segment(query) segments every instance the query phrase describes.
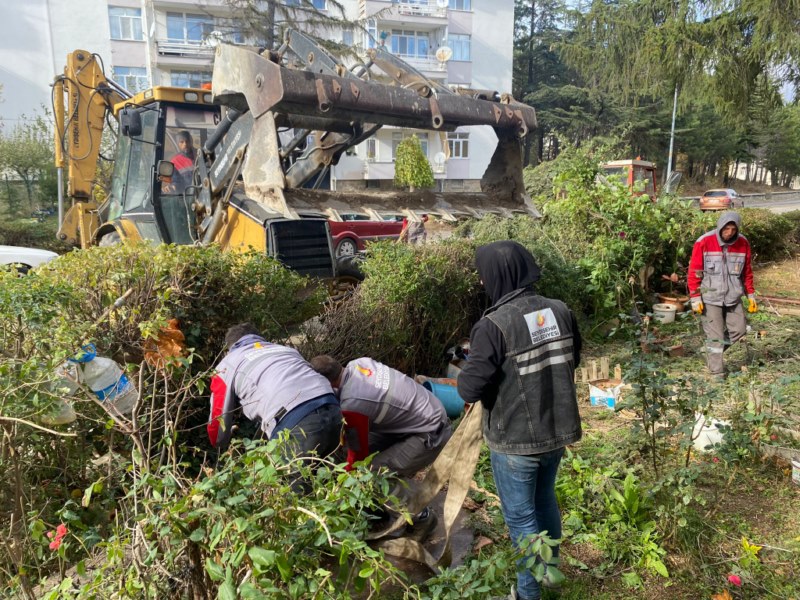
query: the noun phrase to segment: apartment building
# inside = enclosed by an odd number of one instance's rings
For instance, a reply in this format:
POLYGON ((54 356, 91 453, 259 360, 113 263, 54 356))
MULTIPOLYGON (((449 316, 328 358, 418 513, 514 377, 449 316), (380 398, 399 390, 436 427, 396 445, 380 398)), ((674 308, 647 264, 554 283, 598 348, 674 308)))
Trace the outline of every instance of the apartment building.
MULTIPOLYGON (((103 58, 108 74, 132 92, 158 85, 197 87, 211 80, 214 43, 218 40, 233 43, 251 43, 223 0, 28 0, 26 24, 40 33, 37 43, 17 36, 23 49, 51 55, 24 69, 36 73, 43 103, 49 104, 47 85, 63 65, 65 54, 79 47, 97 53, 103 58)), ((511 91, 514 0, 341 0, 348 18, 368 23, 365 30, 342 30, 331 35, 340 42, 366 50, 380 44, 429 77, 444 84, 502 91, 511 91)), ((387 126, 340 160, 329 175, 332 189, 392 188, 396 148, 403 138, 416 134, 433 168, 439 190, 475 190, 496 146, 496 137, 489 127, 470 127, 451 132, 412 131, 387 126)), ((20 82, 9 79, 11 85, 4 81, 3 97, 15 94, 20 82)), ((326 0, 312 0, 316 9, 327 11, 326 0)))

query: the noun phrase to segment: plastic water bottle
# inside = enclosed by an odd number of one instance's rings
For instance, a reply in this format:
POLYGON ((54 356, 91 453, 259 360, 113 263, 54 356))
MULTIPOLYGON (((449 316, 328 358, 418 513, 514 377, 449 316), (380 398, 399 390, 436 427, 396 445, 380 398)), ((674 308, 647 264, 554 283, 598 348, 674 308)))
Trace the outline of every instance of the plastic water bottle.
POLYGON ((91 390, 97 395, 98 399, 114 413, 123 415, 131 412, 138 398, 138 393, 135 387, 118 364, 110 358, 97 356, 94 344, 88 344, 74 361, 82 364, 83 376, 84 380, 91 390))
POLYGON ((55 399, 52 410, 48 413, 41 416, 42 422, 48 425, 62 425, 74 422, 77 417, 71 404, 66 398, 71 397, 78 390, 81 379, 81 375, 80 371, 75 364, 66 361, 55 369, 55 378, 49 386, 51 393, 59 397, 55 399))

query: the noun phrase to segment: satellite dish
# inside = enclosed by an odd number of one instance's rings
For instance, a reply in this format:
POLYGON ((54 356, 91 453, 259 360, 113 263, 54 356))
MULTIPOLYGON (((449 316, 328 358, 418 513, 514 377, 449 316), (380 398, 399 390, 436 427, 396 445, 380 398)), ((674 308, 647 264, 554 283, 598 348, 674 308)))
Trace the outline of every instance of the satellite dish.
POLYGON ((440 8, 447 8, 449 5, 449 0, 436 0, 436 5, 440 8))
POLYGON ((223 38, 222 31, 214 30, 209 33, 203 42, 206 45, 215 48, 219 45, 223 38))
POLYGON ((435 56, 438 61, 443 63, 448 61, 452 57, 453 53, 452 49, 446 46, 441 46, 436 50, 435 56))
POLYGON ((444 164, 446 160, 446 156, 444 152, 438 151, 434 156, 434 163, 438 165, 442 165, 444 164))

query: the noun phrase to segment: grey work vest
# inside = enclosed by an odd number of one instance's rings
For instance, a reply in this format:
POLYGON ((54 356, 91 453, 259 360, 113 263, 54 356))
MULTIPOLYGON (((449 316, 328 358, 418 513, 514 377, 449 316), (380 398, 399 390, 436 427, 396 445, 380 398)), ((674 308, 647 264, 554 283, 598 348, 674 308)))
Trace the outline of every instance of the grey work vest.
POLYGON ((339 395, 342 410, 357 412, 366 415, 370 422, 370 431, 383 434, 407 435, 432 432, 442 429, 444 424, 449 422, 442 403, 430 392, 411 378, 400 372, 370 358, 362 357, 349 362, 343 372, 339 395))
POLYGON ((490 310, 486 317, 498 327, 504 336, 506 349, 496 401, 483 415, 483 432, 487 445, 495 452, 525 455, 544 453, 573 443, 580 439, 582 433, 575 388, 572 319, 570 311, 562 302, 527 293, 516 297, 490 310))
POLYGON ((235 394, 245 416, 253 420, 259 420, 262 431, 269 437, 280 419, 293 409, 308 401, 333 392, 328 380, 312 369, 297 350, 264 341, 257 341, 239 347, 235 346, 217 366, 218 375, 226 382, 228 395, 235 394))

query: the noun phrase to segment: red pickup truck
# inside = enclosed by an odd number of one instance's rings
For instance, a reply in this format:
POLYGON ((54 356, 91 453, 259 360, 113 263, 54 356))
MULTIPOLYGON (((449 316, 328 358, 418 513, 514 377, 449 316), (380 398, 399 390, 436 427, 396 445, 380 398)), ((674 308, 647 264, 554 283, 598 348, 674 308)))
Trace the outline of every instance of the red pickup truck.
POLYGON ((402 231, 403 217, 392 215, 381 221, 375 221, 364 215, 356 214, 341 214, 342 221, 329 221, 330 229, 336 257, 351 255, 365 249, 365 242, 387 239, 397 239, 402 231))

